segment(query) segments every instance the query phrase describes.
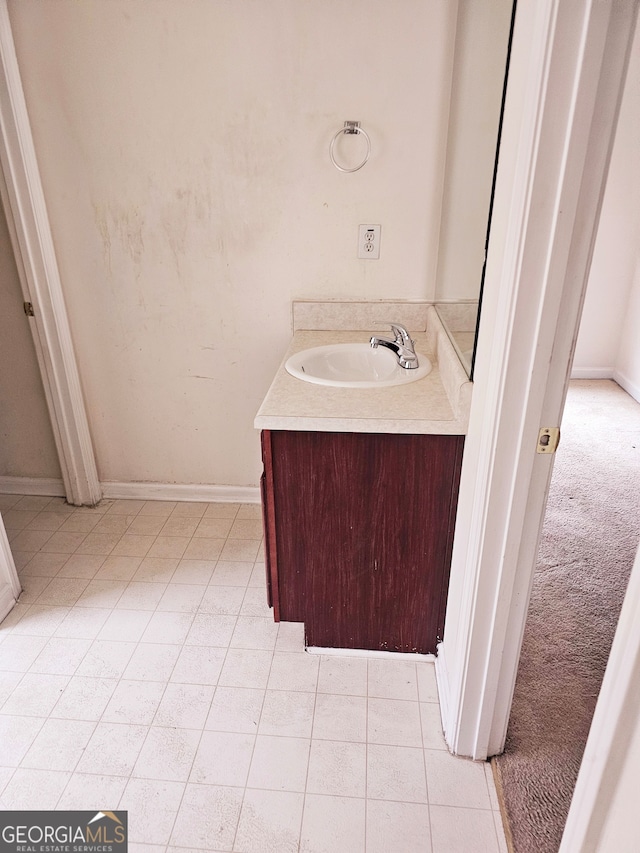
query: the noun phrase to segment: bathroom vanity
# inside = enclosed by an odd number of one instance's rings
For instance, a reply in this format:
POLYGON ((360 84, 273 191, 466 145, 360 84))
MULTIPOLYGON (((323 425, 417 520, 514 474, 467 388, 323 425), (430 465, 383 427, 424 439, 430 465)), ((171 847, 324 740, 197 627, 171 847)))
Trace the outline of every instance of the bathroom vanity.
MULTIPOLYGON (((378 388, 339 388, 314 385, 288 375, 283 365, 291 354, 309 347, 343 341, 367 341, 371 333, 362 329, 296 329, 291 345, 255 420, 261 432, 264 473, 261 479, 268 595, 276 620, 304 622, 307 646, 431 653, 442 638, 461 462, 471 387, 433 308, 424 306, 424 331, 412 332, 417 350, 427 353, 434 366, 428 376, 405 386, 378 388)), ((343 322, 357 327, 371 321, 366 315, 357 321, 347 316, 343 322)))

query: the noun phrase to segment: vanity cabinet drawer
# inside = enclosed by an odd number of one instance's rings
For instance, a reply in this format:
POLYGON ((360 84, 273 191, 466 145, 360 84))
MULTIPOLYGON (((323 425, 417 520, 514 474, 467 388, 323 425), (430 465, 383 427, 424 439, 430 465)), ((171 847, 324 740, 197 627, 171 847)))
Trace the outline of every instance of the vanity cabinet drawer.
POLYGON ((442 636, 464 436, 264 431, 262 437, 264 472, 263 500, 268 574, 275 620, 304 621, 307 645, 412 652, 433 652, 442 636))

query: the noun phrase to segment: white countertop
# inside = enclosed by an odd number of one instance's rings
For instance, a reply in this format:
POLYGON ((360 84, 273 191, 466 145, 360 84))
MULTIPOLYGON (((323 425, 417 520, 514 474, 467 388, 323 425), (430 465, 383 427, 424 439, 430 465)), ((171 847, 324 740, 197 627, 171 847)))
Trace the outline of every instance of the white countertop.
POLYGON ((370 331, 326 331, 300 330, 296 332, 254 421, 256 429, 311 431, 414 434, 465 434, 467 430, 471 385, 434 310, 429 316, 426 332, 412 332, 416 350, 428 356, 434 365, 432 371, 422 379, 405 385, 370 389, 337 388, 313 384, 297 379, 286 372, 284 364, 292 353, 312 347, 341 342, 368 342, 372 334, 380 334, 380 328, 370 331))

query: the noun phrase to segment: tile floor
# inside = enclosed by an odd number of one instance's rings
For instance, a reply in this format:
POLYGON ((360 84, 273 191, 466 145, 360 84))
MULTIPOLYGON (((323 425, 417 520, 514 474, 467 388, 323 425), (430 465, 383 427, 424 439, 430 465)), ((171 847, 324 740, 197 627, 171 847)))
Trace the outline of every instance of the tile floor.
POLYGON ((265 602, 260 509, 254 505, 155 502, 111 500, 94 509, 68 507, 60 498, 0 496, 0 506, 24 589, 19 603, 0 626, 0 806, 4 809, 128 809, 132 853, 186 853, 192 851, 240 851, 250 853, 504 853, 506 847, 489 766, 449 756, 441 736, 433 663, 361 657, 316 656, 304 652, 301 624, 274 624, 265 602))

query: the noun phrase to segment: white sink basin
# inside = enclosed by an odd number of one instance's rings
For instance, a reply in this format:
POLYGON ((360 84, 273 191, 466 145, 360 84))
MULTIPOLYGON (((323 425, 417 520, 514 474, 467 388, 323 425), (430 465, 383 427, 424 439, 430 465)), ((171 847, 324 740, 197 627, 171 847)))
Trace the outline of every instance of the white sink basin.
POLYGON ((411 369, 400 367, 396 356, 389 350, 383 347, 372 348, 369 343, 340 343, 306 349, 291 356, 284 365, 288 373, 301 380, 320 385, 351 388, 374 388, 407 384, 423 378, 431 371, 432 365, 429 359, 421 353, 417 353, 419 367, 411 369))

